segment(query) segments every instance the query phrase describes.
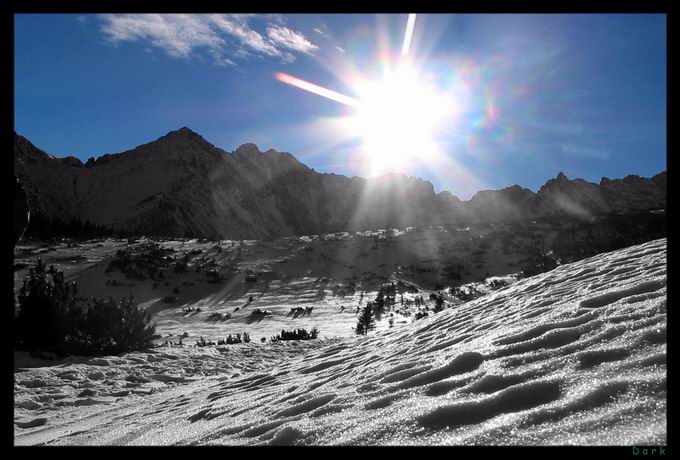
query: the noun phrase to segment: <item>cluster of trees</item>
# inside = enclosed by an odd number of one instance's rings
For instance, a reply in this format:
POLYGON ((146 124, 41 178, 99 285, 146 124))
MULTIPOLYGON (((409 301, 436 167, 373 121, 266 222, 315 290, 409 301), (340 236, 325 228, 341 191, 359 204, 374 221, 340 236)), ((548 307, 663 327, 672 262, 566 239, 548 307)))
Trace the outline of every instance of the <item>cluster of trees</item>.
POLYGON ((484 292, 479 290, 472 284, 468 284, 460 287, 451 287, 449 291, 451 295, 462 301, 468 301, 473 300, 485 294, 484 292))
POLYGON ((444 298, 442 294, 436 294, 432 293, 430 296, 430 300, 432 300, 435 302, 434 311, 437 313, 443 310, 444 308, 444 298))
POLYGON ((250 337, 248 333, 244 332, 243 335, 237 333, 234 337, 230 334, 223 340, 218 340, 218 345, 227 344, 248 343, 251 341, 250 337))
MULTIPOLYGON (((396 284, 387 284, 380 287, 374 300, 367 302, 366 306, 358 311, 358 320, 354 330, 357 335, 365 335, 371 330, 375 329, 377 320, 388 310, 394 307, 396 294, 401 294, 403 303, 403 292, 417 292, 417 290, 400 281, 396 284)), ((442 311, 445 307, 444 295, 432 293, 429 299, 435 302, 434 311, 436 313, 442 311)), ((415 301, 416 308, 425 306, 425 301, 422 296, 416 296, 415 301)), ((428 316, 427 310, 418 312, 413 316, 417 320, 428 316)), ((390 320, 390 326, 392 326, 394 321, 393 316, 390 320)), ((407 307, 411 302, 407 301, 407 307)))
POLYGON ((490 287, 496 289, 504 287, 508 285, 508 284, 505 280, 499 279, 495 279, 497 280, 492 280, 487 283, 490 287))
POLYGON ((15 349, 33 352, 52 352, 60 356, 75 355, 89 356, 115 354, 152 347, 152 341, 157 337, 154 326, 150 324, 150 315, 136 305, 132 295, 119 301, 94 298, 89 301, 79 296, 76 282, 67 283, 64 278, 64 273, 51 266, 47 269, 39 258, 36 265, 29 270, 29 276, 24 282, 18 297, 19 306, 15 324, 15 349))
POLYGON ((526 262, 522 265, 521 272, 524 277, 528 277, 549 271, 555 268, 560 264, 560 260, 552 253, 548 254, 543 254, 535 256, 530 256, 526 262))
POLYGON ((519 264, 525 276, 531 276, 551 270, 561 263, 570 263, 605 252, 609 252, 656 239, 665 237, 667 233, 666 218, 665 212, 640 211, 619 214, 615 213, 595 216, 587 220, 562 216, 545 218, 530 225, 516 224, 496 233, 492 233, 488 239, 499 239, 504 254, 509 254, 512 248, 529 256, 519 264), (550 248, 545 246, 545 235, 546 231, 557 231, 550 248), (530 240, 532 242, 521 244, 514 241, 516 237, 530 240), (551 249, 551 253, 546 254, 546 249, 551 249))
POLYGON ((88 220, 83 221, 79 218, 74 218, 67 221, 59 218, 51 219, 39 213, 32 213, 28 225, 24 234, 25 238, 33 238, 47 241, 64 237, 76 239, 89 239, 105 237, 109 237, 124 238, 129 236, 127 232, 107 226, 93 223, 88 220))
POLYGON ((117 251, 116 255, 109 263, 106 273, 118 270, 122 272, 128 279, 144 280, 149 278, 156 281, 164 280, 164 271, 174 259, 169 256, 175 250, 171 248, 162 248, 158 243, 150 242, 146 242, 131 248, 127 248, 117 251))
POLYGON ((270 341, 273 342, 293 340, 309 340, 316 339, 319 334, 319 330, 315 327, 309 332, 302 328, 289 331, 283 330, 275 336, 271 337, 270 341))
POLYGON ((209 346, 229 344, 248 343, 251 341, 249 334, 245 332, 242 334, 237 334, 233 337, 230 333, 225 339, 218 339, 217 344, 211 340, 206 341, 202 336, 197 340, 195 346, 198 347, 204 347, 209 346))
POLYGON ((416 320, 418 320, 429 316, 429 313, 426 311, 428 310, 422 310, 415 313, 414 318, 416 320))
POLYGON ((554 241, 552 249, 556 256, 565 263, 569 263, 601 253, 608 252, 653 240, 666 237, 667 233, 666 216, 665 212, 654 213, 650 212, 637 212, 622 214, 612 214, 598 217, 589 222, 572 222, 568 229, 561 230, 554 241))
POLYGON ((213 312, 207 319, 207 321, 213 322, 220 321, 225 321, 231 318, 231 313, 227 313, 213 312))

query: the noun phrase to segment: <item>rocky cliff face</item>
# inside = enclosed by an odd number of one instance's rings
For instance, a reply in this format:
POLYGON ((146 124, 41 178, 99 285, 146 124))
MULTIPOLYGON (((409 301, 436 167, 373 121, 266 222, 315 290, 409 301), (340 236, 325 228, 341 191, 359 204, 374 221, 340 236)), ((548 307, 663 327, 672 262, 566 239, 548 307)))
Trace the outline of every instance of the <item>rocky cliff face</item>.
POLYGON ((611 180, 607 178, 602 178, 600 185, 603 197, 609 204, 613 208, 619 211, 631 211, 639 209, 647 209, 657 207, 662 208, 666 208, 666 173, 665 171, 654 176, 650 179, 643 178, 635 175, 628 176, 622 179, 611 180))
POLYGON ((84 164, 75 157, 56 158, 38 149, 22 136, 15 134, 15 174, 24 185, 32 210, 50 219, 59 218, 67 221, 74 218, 142 234, 228 238, 274 238, 283 236, 430 224, 455 224, 532 218, 549 215, 587 216, 596 213, 662 208, 666 205, 666 172, 649 179, 631 176, 618 180, 603 179, 600 185, 578 179, 570 180, 561 174, 547 182, 537 193, 515 186, 496 191, 481 191, 467 202, 445 192, 435 195, 431 182, 401 174, 390 174, 371 179, 317 173, 298 161, 290 154, 271 150, 261 153, 255 144, 244 144, 230 154, 216 147, 188 128, 183 128, 131 150, 90 159, 84 164))
POLYGON ((472 220, 479 221, 503 221, 524 219, 535 216, 535 210, 536 194, 528 189, 516 185, 496 191, 480 191, 468 202, 467 206, 472 220))
POLYGON ((593 213, 610 213, 613 209, 605 199, 599 186, 581 179, 569 180, 563 173, 559 173, 557 177, 548 181, 539 189, 536 202, 537 211, 539 215, 560 215, 564 214, 585 217, 593 213))

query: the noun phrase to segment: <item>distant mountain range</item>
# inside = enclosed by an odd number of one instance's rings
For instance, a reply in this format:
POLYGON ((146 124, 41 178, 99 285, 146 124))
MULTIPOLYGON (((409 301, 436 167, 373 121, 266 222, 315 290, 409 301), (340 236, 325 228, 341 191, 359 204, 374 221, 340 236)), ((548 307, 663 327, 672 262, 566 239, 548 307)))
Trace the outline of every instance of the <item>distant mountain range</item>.
POLYGON ((494 191, 481 191, 468 201, 462 201, 448 192, 435 193, 431 182, 401 174, 388 174, 372 179, 319 173, 299 162, 293 155, 272 150, 262 152, 253 144, 244 144, 230 154, 216 147, 188 128, 182 128, 126 152, 105 155, 83 163, 75 157, 57 158, 38 149, 28 139, 14 133, 14 172, 24 186, 32 212, 47 219, 67 221, 76 219, 139 234, 211 238, 264 239, 286 236, 421 225, 457 225, 557 216, 589 217, 600 214, 666 208, 666 171, 647 179, 633 175, 620 179, 603 178, 598 185, 581 179, 570 180, 562 173, 546 182, 537 193, 517 185, 494 191))

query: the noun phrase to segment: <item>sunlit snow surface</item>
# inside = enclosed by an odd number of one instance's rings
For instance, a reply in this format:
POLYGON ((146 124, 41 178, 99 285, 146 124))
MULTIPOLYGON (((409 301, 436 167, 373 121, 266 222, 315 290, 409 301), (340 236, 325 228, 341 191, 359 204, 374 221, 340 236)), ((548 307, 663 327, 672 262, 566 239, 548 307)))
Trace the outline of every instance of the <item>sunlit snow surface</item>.
POLYGON ((301 342, 255 343, 208 348, 163 348, 116 357, 71 359, 52 367, 22 368, 15 370, 15 444, 133 445, 266 444, 565 445, 614 445, 667 444, 666 339, 666 239, 662 239, 577 262, 516 283, 507 288, 418 321, 362 336, 301 342))

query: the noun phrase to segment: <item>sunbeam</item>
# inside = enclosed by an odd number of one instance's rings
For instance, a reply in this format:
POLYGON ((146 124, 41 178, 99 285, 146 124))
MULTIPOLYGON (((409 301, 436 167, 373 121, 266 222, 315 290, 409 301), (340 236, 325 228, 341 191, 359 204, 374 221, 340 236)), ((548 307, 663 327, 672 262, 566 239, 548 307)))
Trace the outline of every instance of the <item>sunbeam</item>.
POLYGON ((402 56, 406 57, 409 53, 414 29, 415 28, 416 14, 409 14, 402 47, 402 56))
POLYGON ((359 103, 357 100, 334 91, 324 88, 320 86, 303 80, 281 72, 279 72, 274 75, 280 81, 301 89, 352 107, 358 107, 359 103))
MULTIPOLYGON (((275 73, 275 78, 284 83, 343 104, 356 110, 353 115, 342 117, 340 121, 348 139, 360 139, 363 158, 361 172, 369 177, 389 172, 408 172, 437 156, 439 149, 437 139, 442 131, 449 133, 455 128, 457 115, 461 112, 465 97, 457 97, 452 89, 442 90, 434 77, 416 66, 410 54, 416 21, 416 14, 409 14, 407 21, 400 57, 394 62, 388 50, 382 50, 379 59, 382 70, 381 79, 369 78, 355 71, 348 82, 356 97, 348 96, 282 72, 275 73)), ((344 137, 336 132, 332 136, 337 139, 344 137)))

